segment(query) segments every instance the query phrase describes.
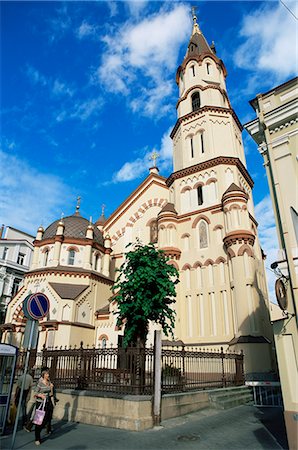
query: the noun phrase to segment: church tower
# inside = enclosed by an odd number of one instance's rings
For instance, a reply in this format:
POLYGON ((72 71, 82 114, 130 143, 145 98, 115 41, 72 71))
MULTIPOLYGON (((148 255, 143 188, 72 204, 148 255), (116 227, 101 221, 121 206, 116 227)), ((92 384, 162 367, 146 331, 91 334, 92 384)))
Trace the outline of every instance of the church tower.
POLYGON ((179 90, 179 98, 176 106, 178 118, 171 134, 173 142, 173 161, 174 171, 167 180, 170 203, 174 205, 176 214, 178 247, 181 252, 179 260, 180 280, 178 289, 176 335, 186 343, 196 343, 208 347, 222 347, 238 350, 243 349, 246 355, 246 373, 258 372, 266 359, 267 369, 271 366, 269 309, 262 253, 257 234, 257 223, 255 219, 252 195, 253 182, 247 170, 242 140, 242 126, 229 101, 225 81, 227 73, 224 63, 216 54, 214 43, 210 47, 197 23, 197 17, 193 15, 193 29, 184 60, 177 70, 176 79, 179 90))

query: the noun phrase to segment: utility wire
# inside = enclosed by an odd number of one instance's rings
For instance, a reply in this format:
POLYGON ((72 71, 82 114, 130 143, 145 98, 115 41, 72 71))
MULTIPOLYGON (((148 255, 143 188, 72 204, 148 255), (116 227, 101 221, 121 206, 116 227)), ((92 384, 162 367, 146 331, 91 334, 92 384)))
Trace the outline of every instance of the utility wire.
POLYGON ((285 7, 296 20, 298 20, 298 19, 292 10, 281 0, 279 0, 281 4, 285 7))

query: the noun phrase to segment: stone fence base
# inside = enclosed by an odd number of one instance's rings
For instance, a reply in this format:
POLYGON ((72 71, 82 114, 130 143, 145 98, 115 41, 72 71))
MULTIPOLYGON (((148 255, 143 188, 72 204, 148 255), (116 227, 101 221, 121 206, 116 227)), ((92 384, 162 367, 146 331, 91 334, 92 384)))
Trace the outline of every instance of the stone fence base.
MULTIPOLYGON (((63 390, 57 393, 60 402, 54 407, 54 418, 60 420, 64 420, 109 427, 137 431, 149 429, 153 427, 152 409, 152 403, 151 396, 136 396, 128 395, 120 396, 88 391, 63 390)), ((209 396, 207 391, 195 392, 171 394, 164 395, 162 398, 162 407, 161 416, 162 420, 182 415, 202 409, 209 406, 209 396)))

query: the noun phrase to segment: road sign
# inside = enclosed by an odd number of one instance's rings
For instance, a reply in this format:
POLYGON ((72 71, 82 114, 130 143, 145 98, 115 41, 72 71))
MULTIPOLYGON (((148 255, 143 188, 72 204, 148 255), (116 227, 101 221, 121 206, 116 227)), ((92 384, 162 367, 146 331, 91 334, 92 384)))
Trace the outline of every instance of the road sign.
POLYGON ((29 299, 32 295, 33 294, 28 294, 30 295, 27 295, 23 302, 23 307, 22 307, 24 315, 27 319, 31 319, 31 317, 28 312, 27 305, 27 303, 29 299))
POLYGON ((46 316, 48 314, 49 308, 49 301, 46 295, 42 293, 37 293, 31 295, 27 301, 27 296, 26 299, 25 298, 26 302, 25 308, 27 311, 30 318, 35 320, 39 320, 46 316))

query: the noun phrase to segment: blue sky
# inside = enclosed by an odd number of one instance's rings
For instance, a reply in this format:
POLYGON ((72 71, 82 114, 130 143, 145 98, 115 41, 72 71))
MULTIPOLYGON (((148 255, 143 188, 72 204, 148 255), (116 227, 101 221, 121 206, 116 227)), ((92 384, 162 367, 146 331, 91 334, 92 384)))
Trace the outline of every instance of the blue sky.
MULTIPOLYGON (((191 5, 198 6, 198 20, 207 41, 215 41, 218 56, 223 59, 228 71, 227 86, 232 105, 243 124, 255 116, 248 102, 259 92, 263 92, 295 76, 296 62, 293 52, 295 39, 295 19, 281 2, 231 1, 179 2, 138 1, 60 2, 1 2, 1 51, 2 55, 1 104, 1 141, 0 222, 34 234, 41 223, 46 226, 60 216, 72 214, 75 209, 77 195, 81 195, 81 214, 96 221, 101 212, 101 205, 106 204, 106 216, 110 214, 148 174, 149 154, 156 149, 161 156, 158 163, 162 175, 167 176, 171 173, 171 144, 169 133, 176 120, 175 105, 179 95, 175 81, 176 70, 184 56, 191 32, 191 5)), ((262 160, 253 142, 245 131, 244 140, 248 168, 255 182, 254 197, 262 242, 268 254, 275 247, 274 224, 262 160)), ((295 12, 298 3, 285 0, 286 5, 295 12)))

